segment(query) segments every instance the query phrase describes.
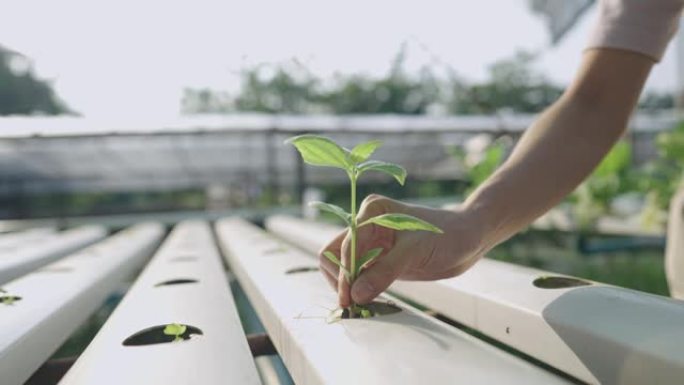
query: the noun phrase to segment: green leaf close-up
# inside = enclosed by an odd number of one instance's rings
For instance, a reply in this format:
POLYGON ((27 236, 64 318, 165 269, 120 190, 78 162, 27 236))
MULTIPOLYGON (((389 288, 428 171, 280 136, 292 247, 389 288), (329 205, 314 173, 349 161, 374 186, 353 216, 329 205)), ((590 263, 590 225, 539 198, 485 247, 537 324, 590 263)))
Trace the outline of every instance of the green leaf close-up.
POLYGON ((351 161, 356 164, 366 161, 373 153, 375 150, 381 146, 382 142, 378 140, 374 140, 366 142, 357 145, 351 150, 350 157, 351 161))
POLYGON ((343 148, 331 140, 321 136, 307 134, 290 138, 286 142, 294 145, 300 153, 304 161, 309 164, 317 166, 323 166, 340 168, 346 170, 350 170, 352 166, 348 156, 349 151, 343 148))
POLYGON ((418 230, 428 231, 442 234, 444 232, 437 227, 421 219, 405 214, 384 214, 369 219, 362 223, 359 227, 369 224, 374 224, 399 231, 409 230, 413 231, 418 230))
POLYGON ((332 204, 317 201, 309 202, 309 206, 313 207, 319 210, 328 212, 333 214, 339 217, 344 220, 348 226, 351 222, 351 215, 344 210, 340 207, 332 204))
POLYGON ((383 249, 384 248, 374 248, 367 251, 360 260, 359 263, 359 270, 363 269, 371 262, 382 253, 383 249))
POLYGON ((384 173, 392 176, 402 185, 404 185, 407 174, 406 170, 402 167, 398 165, 386 162, 379 161, 373 160, 369 160, 359 165, 359 175, 364 172, 369 171, 376 171, 384 173))
POLYGON ((344 267, 340 261, 335 255, 335 254, 330 251, 324 251, 323 254, 325 257, 339 267, 344 273, 348 280, 349 278, 350 280, 350 275, 348 270, 344 267))

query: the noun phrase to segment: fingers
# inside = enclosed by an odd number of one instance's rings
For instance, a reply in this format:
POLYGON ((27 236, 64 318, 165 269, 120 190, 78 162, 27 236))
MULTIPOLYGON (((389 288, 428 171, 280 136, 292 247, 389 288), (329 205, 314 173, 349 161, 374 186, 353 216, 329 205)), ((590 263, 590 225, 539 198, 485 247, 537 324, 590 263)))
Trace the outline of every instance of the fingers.
POLYGON ((338 300, 341 307, 345 308, 351 305, 351 298, 350 287, 346 277, 345 277, 344 273, 341 269, 338 274, 337 281, 338 300))
MULTIPOLYGON (((337 235, 331 242, 320 250, 318 254, 319 258, 319 265, 324 276, 327 274, 326 279, 331 276, 335 282, 339 272, 339 267, 322 254, 324 253, 322 252, 329 251, 339 258, 341 257, 341 245, 348 231, 345 230, 337 235)), ((337 285, 336 282, 333 286, 334 289, 337 289, 337 285)))
POLYGON ((332 240, 318 252, 319 257, 326 260, 328 259, 322 253, 326 251, 330 251, 337 256, 340 257, 341 247, 342 249, 342 244, 348 232, 346 229, 342 231, 332 240))
POLYGON ((405 266, 408 257, 406 253, 398 253, 389 251, 386 255, 382 255, 377 258, 375 263, 363 271, 354 283, 351 289, 351 297, 354 302, 362 304, 369 303, 388 288, 401 274, 405 266))
POLYGON ((397 212, 397 206, 400 206, 398 202, 389 198, 376 194, 371 194, 365 198, 361 204, 357 218, 359 222, 365 221, 367 219, 379 215, 391 212, 397 212))
MULTIPOLYGON (((357 235, 356 256, 357 263, 369 249, 380 247, 384 249, 384 255, 392 248, 394 241, 394 231, 376 225, 369 225, 359 228, 357 235)), ((369 302, 389 285, 383 287, 383 283, 377 281, 374 275, 371 275, 370 284, 374 287, 361 290, 364 295, 355 294, 341 271, 338 275, 338 293, 340 306, 346 307, 352 304, 352 297, 355 303, 365 303, 369 302)), ((362 203, 356 220, 360 223, 369 218, 391 212, 397 212, 398 202, 376 194, 370 194, 362 203)), ((350 266, 351 250, 351 237, 344 237, 341 244, 341 252, 344 266, 350 266)), ((357 291, 368 284, 363 278, 366 273, 364 271, 354 283, 353 289, 357 291)), ((385 270, 386 264, 375 263, 373 268, 381 272, 376 274, 383 275, 389 274, 385 270)), ((391 272, 392 278, 388 281, 393 281, 397 276, 391 272)), ((384 259, 382 254, 377 260, 384 259)))
POLYGON ((338 282, 337 278, 337 275, 333 275, 327 271, 323 269, 321 269, 321 271, 325 279, 336 292, 337 288, 338 282))
MULTIPOLYGON (((393 247, 395 239, 395 231, 374 225, 361 227, 357 235, 356 255, 357 261, 370 249, 380 247, 384 249, 383 255, 377 257, 376 262, 365 270, 357 279, 352 290, 344 273, 337 265, 330 261, 323 255, 323 251, 330 251, 339 257, 343 266, 350 268, 351 241, 346 229, 321 250, 319 257, 321 271, 326 279, 332 286, 337 288, 339 304, 342 308, 350 306, 353 298, 354 302, 361 303, 369 302, 388 287, 400 274, 402 264, 397 265, 398 257, 392 257, 388 252, 393 247)), ((364 199, 356 219, 361 222, 369 218, 391 212, 405 212, 403 205, 398 202, 376 194, 373 194, 364 199)))

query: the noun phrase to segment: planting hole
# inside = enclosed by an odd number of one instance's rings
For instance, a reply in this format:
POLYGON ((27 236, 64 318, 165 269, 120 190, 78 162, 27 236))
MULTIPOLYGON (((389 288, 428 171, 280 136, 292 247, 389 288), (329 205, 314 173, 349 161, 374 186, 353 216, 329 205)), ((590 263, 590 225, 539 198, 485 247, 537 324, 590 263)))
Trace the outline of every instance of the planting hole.
POLYGON ((164 281, 156 284, 155 287, 167 286, 185 284, 197 283, 198 282, 196 279, 180 278, 181 279, 176 279, 164 281))
POLYGON ((5 296, 0 296, 0 303, 6 305, 12 305, 16 302, 21 300, 23 298, 22 297, 10 295, 3 295, 5 296))
MULTIPOLYGON (((165 334, 164 331, 167 325, 160 325, 145 329, 144 329, 130 336, 124 340, 122 344, 125 346, 140 346, 174 342, 177 338, 174 336, 165 334)), ((199 328, 189 325, 185 325, 186 329, 184 333, 178 337, 184 341, 190 339, 196 335, 203 335, 203 332, 199 328)))
POLYGON ((173 262, 189 262, 196 261, 197 259, 197 257, 187 256, 183 256, 179 257, 176 257, 171 259, 170 261, 173 262))
POLYGON ((575 278, 558 276, 543 276, 538 278, 533 281, 534 286, 544 289, 554 289, 575 287, 592 285, 590 282, 575 278))
POLYGON ((319 271, 319 268, 315 266, 306 266, 304 267, 299 267, 290 269, 286 271, 286 274, 294 274, 310 272, 315 272, 319 271))
POLYGON ((376 317, 394 314, 402 311, 403 310, 391 301, 385 302, 375 301, 371 303, 361 306, 362 309, 368 311, 367 316, 363 317, 359 314, 353 317, 350 317, 349 309, 346 308, 333 310, 327 319, 329 323, 335 322, 344 319, 355 319, 374 318, 376 317))

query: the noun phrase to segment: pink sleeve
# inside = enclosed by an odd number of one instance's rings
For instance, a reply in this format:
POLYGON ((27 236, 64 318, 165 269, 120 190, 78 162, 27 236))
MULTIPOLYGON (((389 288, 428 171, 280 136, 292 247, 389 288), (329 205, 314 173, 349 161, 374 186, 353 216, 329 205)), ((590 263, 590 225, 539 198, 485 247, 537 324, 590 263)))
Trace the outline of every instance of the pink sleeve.
POLYGON ((660 61, 670 40, 678 28, 679 21, 684 4, 684 0, 599 0, 600 6, 598 22, 590 37, 588 48, 596 48, 601 47, 621 49, 641 53, 650 57, 656 61, 660 61))

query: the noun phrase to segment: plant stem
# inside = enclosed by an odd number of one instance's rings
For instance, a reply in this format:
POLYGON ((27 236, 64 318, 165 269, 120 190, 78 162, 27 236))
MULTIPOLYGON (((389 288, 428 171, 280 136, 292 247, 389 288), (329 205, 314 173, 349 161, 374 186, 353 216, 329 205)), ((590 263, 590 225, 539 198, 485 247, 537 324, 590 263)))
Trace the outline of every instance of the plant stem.
MULTIPOLYGON (((351 186, 351 226, 350 224, 351 237, 350 270, 350 280, 349 285, 351 286, 355 280, 357 275, 356 264, 356 255, 357 229, 356 206, 356 192, 357 172, 354 168, 350 174, 351 186)), ((354 303, 350 308, 350 316, 354 317, 356 313, 354 303)))
POLYGON ((350 285, 356 278, 357 273, 356 268, 356 253, 357 231, 356 204, 356 171, 354 170, 351 180, 351 241, 350 272, 351 280, 350 285))

